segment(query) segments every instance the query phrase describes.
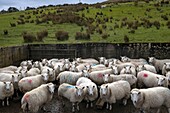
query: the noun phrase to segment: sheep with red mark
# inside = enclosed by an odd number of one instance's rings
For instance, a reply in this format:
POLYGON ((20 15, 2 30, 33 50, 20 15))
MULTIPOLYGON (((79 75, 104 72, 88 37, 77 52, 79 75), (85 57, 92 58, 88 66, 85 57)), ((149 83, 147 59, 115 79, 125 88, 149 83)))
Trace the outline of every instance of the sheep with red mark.
POLYGON ((98 97, 98 92, 97 85, 89 79, 85 77, 81 77, 77 80, 76 85, 77 86, 86 87, 84 88, 85 94, 85 98, 83 99, 87 101, 86 108, 88 108, 90 103, 90 107, 93 107, 93 101, 97 99, 98 97))
POLYGON ((76 72, 66 71, 62 72, 57 76, 56 80, 59 80, 60 84, 64 83, 68 83, 74 85, 75 85, 77 81, 79 78, 85 76, 83 77, 88 77, 89 76, 89 72, 86 71, 88 70, 84 70, 80 72, 76 72))
POLYGON ((89 74, 88 78, 92 80, 92 81, 98 85, 100 85, 104 83, 103 79, 103 75, 106 74, 113 74, 113 69, 111 69, 113 68, 99 71, 94 71, 89 74))
POLYGON ((14 88, 12 82, 0 82, 0 100, 2 100, 2 105, 3 107, 5 102, 4 101, 5 97, 7 100, 7 106, 9 106, 9 98, 12 97, 13 93, 14 95, 14 88))
POLYGON ((39 109, 43 108, 44 111, 45 109, 45 105, 48 103, 52 100, 55 88, 55 85, 53 83, 49 83, 47 84, 43 84, 40 86, 30 91, 25 93, 21 100, 21 107, 24 113, 27 112, 36 113, 40 110, 39 109))
POLYGON ((76 104, 76 109, 79 111, 80 110, 79 105, 80 101, 81 103, 83 99, 84 99, 85 95, 84 89, 85 87, 76 86, 65 83, 64 83, 60 85, 58 89, 58 96, 63 97, 64 97, 69 100, 72 104, 72 112, 75 112, 75 106, 76 104))
POLYGON ((19 90, 24 93, 38 87, 39 86, 48 82, 49 76, 46 74, 42 74, 40 75, 32 76, 23 78, 19 81, 18 86, 19 86, 19 90))
POLYGON ((127 103, 127 101, 130 97, 130 89, 131 91, 130 85, 127 81, 121 80, 115 82, 104 84, 102 84, 100 88, 100 98, 105 102, 107 102, 107 104, 106 108, 110 110, 112 110, 112 104, 116 103, 117 100, 122 100, 123 98, 123 104, 126 105, 127 103))
POLYGON ((149 71, 144 70, 144 71, 139 72, 137 75, 137 81, 138 87, 141 87, 139 88, 144 87, 154 87, 161 86, 168 87, 168 80, 165 76, 153 73, 149 71))

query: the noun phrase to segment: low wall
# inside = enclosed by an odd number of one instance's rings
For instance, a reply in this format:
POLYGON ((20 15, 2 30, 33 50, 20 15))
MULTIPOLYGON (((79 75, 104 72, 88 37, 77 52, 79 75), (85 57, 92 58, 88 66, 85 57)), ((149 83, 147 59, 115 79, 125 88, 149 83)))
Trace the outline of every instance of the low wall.
POLYGON ((29 57, 28 46, 26 45, 22 45, 24 46, 20 46, 6 47, 0 48, 0 67, 8 66, 9 65, 13 64, 17 64, 21 61, 29 58, 28 55, 29 57))
POLYGON ((170 43, 129 43, 125 44, 121 43, 120 44, 102 43, 83 43, 81 44, 33 44, 20 46, 8 47, 0 48, 0 67, 3 67, 8 65, 15 64, 27 59, 39 60, 42 58, 49 58, 47 59, 54 58, 71 58, 80 57, 85 58, 92 57, 98 59, 98 57, 103 56, 107 58, 112 58, 112 57, 116 58, 120 58, 120 56, 127 56, 131 58, 139 58, 141 57, 146 59, 150 56, 154 56, 154 57, 162 59, 166 58, 170 58, 170 43))

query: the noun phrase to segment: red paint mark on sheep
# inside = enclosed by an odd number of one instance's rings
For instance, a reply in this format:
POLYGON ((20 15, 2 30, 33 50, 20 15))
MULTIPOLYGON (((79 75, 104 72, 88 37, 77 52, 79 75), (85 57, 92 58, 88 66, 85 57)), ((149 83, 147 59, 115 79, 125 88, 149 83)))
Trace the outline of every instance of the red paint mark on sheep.
POLYGON ((99 73, 98 76, 99 78, 103 77, 103 74, 99 73))
POLYGON ((144 75, 144 77, 148 77, 148 74, 144 73, 143 77, 144 75))
POLYGON ((30 95, 28 94, 27 93, 24 97, 25 100, 27 101, 30 95))
POLYGON ((32 80, 28 80, 29 83, 32 83, 32 80))

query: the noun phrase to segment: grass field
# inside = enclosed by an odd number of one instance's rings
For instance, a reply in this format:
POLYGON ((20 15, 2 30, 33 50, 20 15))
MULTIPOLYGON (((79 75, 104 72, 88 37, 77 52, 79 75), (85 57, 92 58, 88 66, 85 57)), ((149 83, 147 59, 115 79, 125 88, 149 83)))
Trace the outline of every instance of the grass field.
MULTIPOLYGON (((75 36, 76 32, 86 32, 87 26, 80 26, 74 23, 68 23, 68 22, 60 24, 53 24, 51 20, 47 22, 42 23, 38 24, 27 22, 25 21, 28 20, 28 21, 35 20, 38 15, 41 21, 40 15, 43 15, 39 13, 37 14, 33 14, 33 10, 16 12, 12 13, 0 14, 0 46, 5 46, 20 45, 25 44, 23 38, 22 34, 24 31, 29 32, 36 35, 36 32, 47 29, 48 33, 48 37, 45 38, 43 42, 32 42, 35 43, 53 44, 58 43, 71 43, 94 42, 103 42, 120 43, 124 43, 124 38, 126 34, 130 42, 140 42, 138 43, 147 42, 170 42, 170 28, 168 28, 167 23, 170 22, 170 4, 166 4, 159 6, 155 6, 154 2, 147 3, 143 2, 139 2, 136 6, 134 2, 130 2, 126 3, 117 3, 119 4, 112 3, 108 4, 103 8, 96 8, 95 5, 91 5, 86 8, 83 11, 73 12, 84 18, 90 18, 95 20, 88 26, 94 26, 95 28, 92 34, 90 34, 91 38, 90 40, 75 40, 75 36), (69 39, 65 41, 58 41, 55 37, 55 33, 60 30, 69 32, 69 39), (145 27, 142 25, 146 23, 146 19, 150 23, 158 22, 159 28, 157 28, 153 24, 149 27, 145 27), (19 25, 17 24, 18 18, 23 19, 26 23, 19 25), (11 27, 9 23, 15 23, 17 27, 11 27), (105 39, 102 38, 102 34, 109 34, 105 39), (101 29, 103 33, 99 34, 97 31, 97 29, 101 29), (8 35, 4 35, 4 30, 8 30, 8 35), (127 24, 122 27, 121 24, 125 22, 127 24), (32 18, 27 19, 25 18, 29 15, 32 18), (102 11, 102 15, 97 15, 97 13, 101 13, 102 11), (100 24, 97 20, 101 20, 100 24), (133 26, 137 26, 134 30, 133 26), (106 25, 106 28, 101 27, 106 25), (24 17, 20 16, 24 14, 24 17), (115 27, 116 24, 119 27, 115 27), (132 25, 132 23, 136 23, 134 24, 132 25), (128 26, 133 25, 130 27, 128 26)), ((63 14, 68 12, 57 13, 56 10, 66 8, 57 6, 55 7, 50 7, 37 10, 39 11, 43 10, 43 14, 53 13, 58 14, 63 14)))

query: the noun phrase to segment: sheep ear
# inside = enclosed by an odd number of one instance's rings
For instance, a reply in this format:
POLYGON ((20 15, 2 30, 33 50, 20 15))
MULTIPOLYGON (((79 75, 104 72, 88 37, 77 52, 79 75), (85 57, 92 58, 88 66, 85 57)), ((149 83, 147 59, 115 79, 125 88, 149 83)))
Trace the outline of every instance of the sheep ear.
POLYGON ((83 90, 85 87, 82 87, 83 90))
POLYGON ((89 88, 89 86, 85 86, 88 88, 89 88))
POLYGON ((106 85, 106 88, 108 88, 108 85, 106 85))
POLYGON ((14 78, 14 75, 12 75, 12 78, 14 78))
POLYGON ((168 64, 164 63, 165 66, 168 64))
POLYGON ((6 82, 2 82, 5 84, 6 84, 6 82))
POLYGON ((107 75, 110 76, 110 74, 107 75))
POLYGON ((142 93, 140 92, 138 92, 138 95, 142 93))
POLYGON ((77 88, 79 87, 75 86, 76 89, 79 89, 77 88))
POLYGON ((159 79, 159 77, 155 77, 158 79, 159 79))

